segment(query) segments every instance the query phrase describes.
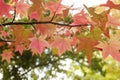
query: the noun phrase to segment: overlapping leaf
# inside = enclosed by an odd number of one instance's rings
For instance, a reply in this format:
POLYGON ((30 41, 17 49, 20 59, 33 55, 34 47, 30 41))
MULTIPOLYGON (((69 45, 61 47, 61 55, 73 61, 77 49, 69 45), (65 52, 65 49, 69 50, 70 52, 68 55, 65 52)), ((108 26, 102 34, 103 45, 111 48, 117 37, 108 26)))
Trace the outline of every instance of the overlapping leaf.
POLYGON ((120 39, 118 34, 118 36, 114 35, 116 36, 112 36, 109 40, 108 42, 101 42, 95 47, 102 49, 103 60, 104 59, 105 59, 110 55, 116 60, 120 62, 120 51, 119 53, 120 47, 120 40, 119 42, 120 39))
POLYGON ((7 17, 11 17, 10 11, 14 9, 9 5, 4 2, 4 0, 0 0, 0 17, 4 16, 5 15, 7 17))
POLYGON ((31 39, 30 38, 31 42, 29 48, 30 49, 32 50, 33 54, 37 54, 37 52, 40 56, 41 55, 45 48, 49 47, 49 46, 48 42, 41 38, 37 38, 35 37, 31 39))
POLYGON ((27 17, 28 13, 29 4, 28 6, 27 2, 26 4, 24 0, 20 0, 19 2, 18 0, 15 6, 16 8, 16 14, 20 14, 21 17, 27 17))
POLYGON ((44 11, 45 10, 43 4, 43 0, 31 0, 33 3, 31 7, 29 9, 29 13, 28 11, 29 15, 30 15, 34 13, 35 12, 37 12, 36 16, 37 15, 39 15, 39 20, 42 19, 44 11))
POLYGON ((72 51, 71 50, 71 48, 69 40, 63 38, 57 37, 56 36, 55 40, 51 45, 51 46, 53 49, 57 49, 56 52, 60 57, 66 50, 72 51))
POLYGON ((113 1, 112 0, 108 0, 106 4, 101 4, 101 6, 105 6, 110 8, 110 9, 114 8, 115 9, 120 9, 120 4, 117 4, 113 3, 113 1))

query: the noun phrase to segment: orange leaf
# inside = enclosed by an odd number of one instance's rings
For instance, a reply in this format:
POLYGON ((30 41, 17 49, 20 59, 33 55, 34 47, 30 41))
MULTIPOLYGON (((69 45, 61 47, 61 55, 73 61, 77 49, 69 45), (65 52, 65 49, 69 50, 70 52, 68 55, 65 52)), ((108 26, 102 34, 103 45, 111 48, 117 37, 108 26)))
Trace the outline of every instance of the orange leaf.
POLYGON ((39 15, 39 19, 43 20, 41 18, 43 17, 43 13, 45 9, 44 8, 43 3, 44 5, 43 0, 31 0, 33 3, 31 7, 29 9, 29 15, 34 14, 32 13, 37 12, 37 15, 39 15))
POLYGON ((10 63, 10 59, 13 58, 13 54, 11 50, 4 50, 2 54, 1 53, 2 59, 2 61, 6 60, 9 64, 10 63))
POLYGON ((87 59, 88 57, 88 62, 91 62, 92 54, 94 48, 95 50, 95 45, 99 44, 98 43, 95 39, 88 37, 82 37, 78 38, 79 40, 78 49, 77 47, 78 51, 86 50, 84 51, 86 51, 87 59))
POLYGON ((28 37, 29 39, 32 35, 32 33, 30 29, 26 29, 22 26, 15 26, 17 27, 13 27, 13 31, 12 32, 16 39, 16 43, 18 44, 23 43, 27 44, 25 43, 29 42, 28 37), (18 33, 19 33, 19 34, 18 35, 18 33))

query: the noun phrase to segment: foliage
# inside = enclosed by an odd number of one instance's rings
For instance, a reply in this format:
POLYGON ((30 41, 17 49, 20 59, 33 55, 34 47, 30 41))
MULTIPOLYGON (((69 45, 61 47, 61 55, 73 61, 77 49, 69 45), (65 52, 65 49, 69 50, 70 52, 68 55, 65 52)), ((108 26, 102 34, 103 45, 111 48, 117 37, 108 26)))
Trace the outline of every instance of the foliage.
MULTIPOLYGON (((115 60, 119 62, 120 60, 120 34, 119 36, 120 31, 119 26, 120 28, 120 2, 117 0, 108 0, 106 3, 91 7, 87 7, 87 5, 80 9, 80 11, 74 15, 71 14, 70 11, 75 9, 71 6, 68 6, 61 4, 62 0, 0 0, 0 69, 3 76, 3 80, 18 80, 27 79, 28 73, 33 72, 31 74, 34 79, 38 79, 38 76, 35 74, 34 69, 40 70, 46 74, 43 80, 50 79, 57 76, 53 71, 61 73, 65 73, 69 75, 66 75, 75 79, 73 80, 81 79, 85 80, 89 79, 96 80, 97 76, 104 80, 111 79, 119 79, 120 75, 119 74, 110 78, 112 68, 110 68, 111 64, 107 63, 110 61, 105 61, 109 55, 115 60), (59 67, 65 65, 61 62, 66 60, 71 61, 72 59, 70 70, 65 70, 59 67), (81 76, 76 75, 72 76, 71 68, 80 70, 84 74, 81 76), (92 77, 93 73, 95 76, 92 77), (44 71, 44 69, 47 70, 48 71, 44 71), (101 56, 102 53, 102 58, 101 56)), ((119 66, 112 67, 115 68, 119 71, 119 66)), ((113 62, 112 64, 116 63, 118 65, 120 63, 113 62)), ((116 69, 113 73, 117 73, 116 69)))

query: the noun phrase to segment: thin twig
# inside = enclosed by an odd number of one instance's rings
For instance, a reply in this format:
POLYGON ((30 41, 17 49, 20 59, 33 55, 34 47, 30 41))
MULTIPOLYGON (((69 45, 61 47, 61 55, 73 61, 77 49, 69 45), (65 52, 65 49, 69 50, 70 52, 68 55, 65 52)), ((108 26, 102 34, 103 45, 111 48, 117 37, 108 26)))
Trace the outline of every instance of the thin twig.
POLYGON ((53 21, 56 15, 58 8, 59 10, 60 5, 61 4, 59 4, 54 13, 50 21, 53 21))
POLYGON ((14 12, 12 22, 13 23, 15 19, 16 15, 16 6, 14 6, 14 12))
POLYGON ((42 66, 48 66, 50 64, 54 64, 61 59, 58 59, 54 61, 50 61, 49 63, 45 63, 41 64, 41 63, 37 65, 35 65, 31 68, 27 70, 27 71, 20 75, 22 76, 26 74, 36 68, 42 66))
POLYGON ((15 42, 15 40, 4 39, 1 35, 0 37, 0 43, 1 41, 4 42, 15 42))

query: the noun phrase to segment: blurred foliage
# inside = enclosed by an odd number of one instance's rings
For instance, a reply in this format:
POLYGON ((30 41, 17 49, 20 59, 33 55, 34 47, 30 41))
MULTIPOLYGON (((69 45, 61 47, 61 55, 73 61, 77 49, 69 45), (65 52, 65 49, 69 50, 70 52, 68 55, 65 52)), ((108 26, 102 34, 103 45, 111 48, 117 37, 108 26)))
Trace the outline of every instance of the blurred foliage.
POLYGON ((90 63, 87 62, 87 58, 86 58, 84 50, 83 52, 75 53, 68 51, 65 53, 60 57, 52 54, 50 50, 49 49, 40 56, 36 55, 32 56, 31 51, 24 51, 24 53, 25 54, 21 55, 17 52, 15 54, 17 55, 12 59, 11 63, 8 64, 6 61, 0 62, 0 71, 3 75, 3 79, 1 80, 57 80, 55 79, 60 80, 119 80, 120 78, 120 63, 119 63, 115 61, 110 57, 109 57, 104 61, 102 60, 101 53, 96 51, 93 54, 92 62, 90 63))

